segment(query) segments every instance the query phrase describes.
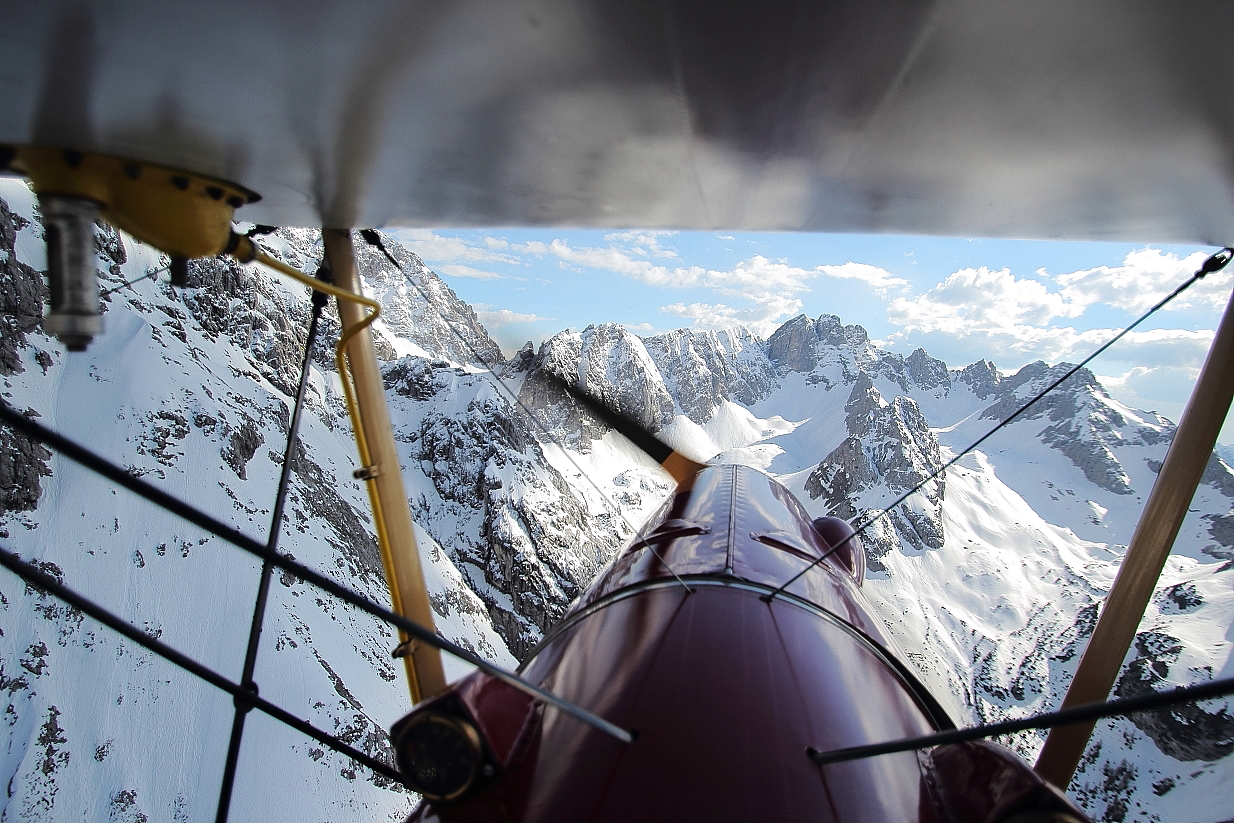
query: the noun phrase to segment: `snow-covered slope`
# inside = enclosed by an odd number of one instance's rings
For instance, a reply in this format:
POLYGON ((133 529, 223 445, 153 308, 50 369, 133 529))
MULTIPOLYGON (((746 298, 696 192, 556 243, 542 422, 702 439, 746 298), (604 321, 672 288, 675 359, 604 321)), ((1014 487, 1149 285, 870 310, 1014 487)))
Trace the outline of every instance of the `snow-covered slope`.
MULTIPOLYGON (((149 280, 105 297, 107 331, 83 354, 68 354, 36 328, 42 294, 39 275, 16 261, 42 268, 42 242, 31 198, 23 186, 5 180, 0 217, 5 265, 4 298, 21 319, 4 333, 3 393, 7 401, 150 481, 265 541, 310 312, 304 290, 233 264, 211 261, 193 264, 187 290, 149 280)), ((212 818, 234 709, 230 697, 165 663, 6 574, 0 581, 0 679, 7 694, 6 733, 0 741, 0 777, 9 787, 0 820, 196 820, 212 818)), ((32 444, 18 443, 5 429, 0 477, 5 500, 0 542, 175 647, 233 679, 239 678, 260 567, 252 558, 32 444)), ((396 641, 387 627, 287 576, 276 576, 256 676, 262 696, 376 754, 389 750, 386 730, 407 708, 406 689, 389 653, 396 641)), ((376 600, 388 600, 362 490, 350 476, 356 460, 332 371, 314 369, 280 549, 376 600)), ((403 819, 413 798, 334 753, 255 712, 248 719, 231 820, 403 819)), ((425 532, 422 547, 441 631, 487 657, 512 666, 514 659, 450 558, 425 532)), ((139 276, 160 262, 151 250, 107 231, 100 261, 105 289, 139 276)), ((311 266, 319 254, 309 233, 289 232, 272 245, 296 264, 311 266)), ((332 364, 329 344, 318 347, 318 362, 332 364)))
MULTIPOLYGON (((378 348, 436 612, 444 634, 506 665, 523 655, 671 488, 657 467, 552 389, 544 374, 561 375, 637 418, 692 457, 751 464, 779 476, 813 513, 877 520, 864 539, 871 571, 866 586, 902 649, 961 722, 1022 715, 1058 705, 1172 434, 1170 421, 1118 405, 1086 371, 887 516, 880 510, 981 434, 1064 368, 1033 363, 1010 376, 984 361, 954 370, 920 350, 905 357, 874 347, 864 330, 831 316, 794 318, 764 342, 741 327, 717 332, 677 331, 644 340, 613 324, 562 333, 505 363, 472 311, 413 255, 388 242, 400 268, 358 243, 365 286, 384 303, 378 348)), ((33 199, 21 183, 2 181, 0 221, 0 372, 5 400, 264 540, 308 318, 307 294, 263 271, 215 260, 194 263, 184 291, 150 279, 106 297, 108 331, 84 355, 69 355, 40 332, 43 254, 33 199)), ((0 686, 9 694, 0 775, 10 787, 0 820, 63 818, 99 820, 198 819, 213 815, 232 702, 10 578, 0 577, 0 686)), ((239 673, 258 569, 251 560, 0 428, 0 544, 41 562, 55 575, 233 678, 239 673)), ((405 687, 388 654, 394 640, 386 628, 290 579, 279 579, 270 610, 257 675, 264 696, 376 753, 388 749, 384 729, 406 709, 405 687)), ((1212 703, 1102 723, 1072 791, 1099 819, 1211 822, 1234 819, 1234 721, 1224 704, 1212 703)), ((1234 626, 1234 473, 1214 458, 1119 683, 1119 694, 1231 674, 1229 637, 1234 626)), ((318 349, 281 548, 378 600, 386 597, 329 350, 339 326, 329 316, 318 349)), ((399 819, 412 799, 255 712, 249 720, 232 819, 399 819)), ((159 262, 152 250, 103 230, 98 261, 105 289, 139 276, 159 262)), ((261 241, 289 262, 311 272, 322 255, 316 232, 285 229, 261 241)), ((1026 733, 1007 741, 1031 758, 1041 737, 1026 733)))

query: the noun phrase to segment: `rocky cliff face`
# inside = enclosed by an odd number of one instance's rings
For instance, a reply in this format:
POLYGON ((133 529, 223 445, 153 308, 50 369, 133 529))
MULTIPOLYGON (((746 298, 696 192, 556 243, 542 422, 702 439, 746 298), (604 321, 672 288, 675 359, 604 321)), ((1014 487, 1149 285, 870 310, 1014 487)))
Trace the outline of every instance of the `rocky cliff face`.
MULTIPOLYGON (((309 310, 305 291, 252 267, 214 260, 193 263, 185 290, 150 279, 124 287, 162 263, 153 251, 100 226, 97 261, 102 284, 107 331, 83 354, 68 355, 38 328, 43 309, 42 240, 32 195, 16 181, 6 180, 0 193, 0 323, 0 379, 5 400, 169 491, 264 541, 304 347, 309 310)), ((0 582, 0 677, 7 702, 0 771, 9 787, 0 819, 190 820, 212 816, 218 789, 222 761, 232 711, 230 698, 142 651, 53 599, 28 589, 10 576, 0 582)), ((230 677, 238 677, 258 573, 257 563, 31 443, 0 430, 0 542, 164 641, 230 677)), ((272 592, 257 676, 263 695, 376 756, 390 756, 385 729, 407 707, 405 689, 389 655, 394 639, 388 628, 283 574, 272 592)), ((333 380, 331 344, 339 326, 331 314, 323 324, 284 522, 281 549, 378 601, 388 599, 362 490, 351 477, 354 449, 333 380)), ((335 784, 331 792, 254 792, 238 785, 232 820, 405 815, 413 798, 310 741, 251 719, 243 751, 250 779, 273 786, 335 784)), ((420 536, 440 629, 489 658, 514 663, 483 605, 429 534, 420 536)), ((284 231, 264 239, 279 255, 310 272, 317 266, 320 244, 311 232, 284 231)), ((432 300, 403 308, 429 317, 469 312, 437 280, 409 265, 407 275, 426 278, 432 300)), ((482 334, 471 342, 482 350, 495 346, 482 334)), ((443 347, 432 354, 446 358, 460 351, 443 347)))
POLYGON ((631 531, 603 500, 598 507, 577 492, 544 455, 527 412, 497 390, 489 377, 441 366, 413 380, 403 374, 403 362, 387 371, 387 380, 395 395, 392 412, 403 444, 416 517, 448 553, 484 602, 494 625, 517 657, 527 653, 631 531))
MULTIPOLYGON (((804 487, 811 499, 822 499, 830 514, 855 522, 865 522, 881 510, 859 508, 870 493, 902 495, 915 488, 942 465, 939 444, 913 398, 900 395, 888 404, 865 373, 856 380, 845 407, 848 437, 809 474, 804 487)), ((945 491, 944 475, 931 480, 904 505, 889 510, 888 515, 898 537, 916 549, 939 548, 943 545, 942 505, 945 491)), ((896 546, 880 531, 866 540, 869 568, 874 571, 886 571, 880 559, 896 546)))
POLYGON ((669 396, 675 400, 680 411, 695 423, 704 424, 712 418, 723 401, 730 400, 745 406, 752 406, 779 387, 775 370, 764 345, 747 328, 738 328, 716 331, 677 330, 660 336, 645 338, 643 342, 660 375, 669 396))

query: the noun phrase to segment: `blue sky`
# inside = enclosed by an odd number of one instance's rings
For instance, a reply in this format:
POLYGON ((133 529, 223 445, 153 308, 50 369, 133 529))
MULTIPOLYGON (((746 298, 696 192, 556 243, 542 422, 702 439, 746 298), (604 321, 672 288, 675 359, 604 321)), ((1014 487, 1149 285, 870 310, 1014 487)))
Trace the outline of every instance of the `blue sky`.
MULTIPOLYGON (((714 328, 743 323, 764 337, 793 316, 830 313, 863 326, 880 345, 907 355, 918 346, 955 368, 985 357, 1008 373, 1033 360, 1077 362, 1188 277, 1214 247, 858 235, 568 230, 563 229, 403 230, 392 232, 476 308, 482 321, 508 354, 528 340, 538 343, 562 329, 616 321, 644 336, 682 327, 714 328)), ((1234 281, 1227 271, 1207 277, 1091 366, 1113 395, 1124 402, 1178 419, 1234 281)), ((1221 442, 1234 443, 1234 426, 1228 425, 1221 442)))

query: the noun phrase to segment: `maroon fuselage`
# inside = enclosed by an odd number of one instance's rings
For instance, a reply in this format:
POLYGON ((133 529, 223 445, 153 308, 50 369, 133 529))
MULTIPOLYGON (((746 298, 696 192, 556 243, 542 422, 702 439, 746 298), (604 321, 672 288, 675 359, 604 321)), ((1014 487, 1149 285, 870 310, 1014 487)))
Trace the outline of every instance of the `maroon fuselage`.
POLYGON ((530 823, 649 820, 774 821, 920 821, 944 819, 931 795, 930 759, 908 752, 818 767, 806 754, 808 746, 821 751, 923 734, 952 726, 950 720, 895 654, 859 589, 862 564, 843 550, 830 554, 774 600, 765 596, 826 553, 830 548, 798 501, 782 486, 755 469, 718 465, 702 471, 689 489, 679 489, 577 601, 520 668, 525 678, 637 734, 628 746, 477 673, 456 685, 453 696, 466 705, 489 745, 496 768, 494 778, 457 801, 424 805, 412 819, 448 821, 523 821, 530 823))

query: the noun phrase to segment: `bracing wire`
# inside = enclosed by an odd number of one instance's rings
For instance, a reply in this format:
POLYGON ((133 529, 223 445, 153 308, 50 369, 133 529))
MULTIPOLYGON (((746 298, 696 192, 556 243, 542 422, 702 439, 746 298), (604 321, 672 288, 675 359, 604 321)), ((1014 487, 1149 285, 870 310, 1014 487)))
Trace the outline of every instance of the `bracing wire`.
MULTIPOLYGON (((320 320, 327 298, 325 292, 313 291, 311 302, 311 314, 305 342, 301 374, 288 427, 288 432, 267 544, 269 551, 277 551, 282 529, 283 514, 291 477, 298 431, 311 372, 312 358, 320 320)), ((253 678, 272 578, 273 566, 267 561, 263 561, 241 678, 241 686, 256 693, 257 685, 253 678)), ((251 706, 237 700, 220 789, 220 794, 216 815, 216 823, 227 823, 246 717, 251 706)), ((318 271, 318 278, 322 279, 326 269, 318 271)))
MULTIPOLYGON (((482 367, 487 370, 495 382, 544 434, 551 442, 558 443, 555 435, 521 399, 500 376, 494 366, 487 361, 449 319, 443 316, 448 328, 482 367)), ((562 448, 561 453, 571 465, 626 524, 633 533, 637 534, 638 529, 626 516, 624 512, 608 495, 588 473, 583 470, 566 449, 562 448)), ((372 229, 360 230, 361 237, 370 245, 378 249, 397 270, 402 271, 402 266, 385 247, 378 232, 372 229)), ((693 592, 673 568, 653 547, 652 552, 689 594, 693 592)), ((425 301, 431 304, 432 300, 415 278, 407 278, 425 301)))
POLYGON ((410 636, 468 663, 512 687, 563 712, 624 743, 633 742, 633 736, 630 732, 486 660, 409 619, 386 608, 304 565, 277 552, 210 515, 167 493, 73 441, 24 416, 0 399, 0 421, 30 438, 38 441, 64 456, 208 532, 349 604, 404 631, 410 636))
POLYGON ((58 598, 155 654, 216 687, 233 695, 238 704, 244 704, 256 709, 362 764, 384 777, 402 784, 403 780, 400 774, 390 766, 352 747, 337 737, 321 730, 281 708, 259 697, 256 692, 230 680, 195 660, 143 632, 87 598, 61 584, 54 578, 5 549, 0 548, 0 563, 32 586, 58 598))
MULTIPOLYGON (((25 417, 0 399, 0 421, 221 539, 264 559, 263 571, 275 566, 418 639, 471 664, 511 686, 627 743, 633 739, 631 733, 512 674, 277 552, 278 513, 266 546, 190 505, 162 491, 72 441, 25 417)), ((246 676, 239 685, 148 635, 0 547, 0 563, 33 586, 59 598, 150 651, 235 697, 238 718, 253 707, 394 781, 403 782, 396 770, 259 697, 246 661, 246 676)), ((1234 693, 1233 678, 1164 692, 1072 708, 1044 715, 922 737, 827 752, 807 751, 812 759, 821 764, 1035 728, 1043 728, 1234 693)), ((1226 248, 1209 258, 1197 273, 1141 317, 863 525, 845 541, 851 540, 1015 419, 1206 274, 1223 268, 1234 255, 1234 249, 1226 248)), ((550 432, 451 323, 451 330, 547 437, 550 432)), ((633 526, 598 486, 567 454, 567 458, 633 530, 633 526)), ((402 269, 381 243, 377 232, 364 232, 365 240, 378 247, 397 268, 402 269)), ((767 597, 771 599, 824 558, 825 554, 767 597)), ((103 293, 108 294, 158 274, 157 270, 103 293)), ((295 425, 289 426, 288 456, 294 444, 295 425)), ((220 800, 220 820, 226 820, 226 809, 220 800)), ((412 283, 427 301, 428 297, 413 278, 412 283)), ((259 617, 255 614, 255 632, 260 633, 259 617)), ((297 398, 297 415, 304 385, 297 398)), ((280 498, 287 491, 280 482, 280 498)), ((291 458, 286 456, 284 475, 291 458)))
POLYGON ((833 763, 962 742, 1033 729, 1044 729, 1156 709, 1176 704, 1226 696, 1234 693, 1234 678, 1225 678, 1165 691, 1155 691, 1131 697, 1082 705, 1023 718, 909 738, 820 752, 808 747, 806 753, 819 766, 833 763))
POLYGON ((1208 274, 1223 269, 1234 257, 1234 248, 1226 247, 1210 256, 1193 275, 1154 305, 1128 326, 1099 347, 1078 364, 1072 367, 980 437, 874 515, 851 534, 762 599, 769 602, 835 551, 863 533, 876 522, 888 514, 973 451, 997 432, 1008 425, 1103 353, 1154 314, 1208 274))
POLYGON ((138 283, 154 277, 163 272, 167 271, 172 267, 170 262, 148 272, 142 276, 103 291, 99 294, 100 298, 105 297, 126 288, 130 288, 138 283))

